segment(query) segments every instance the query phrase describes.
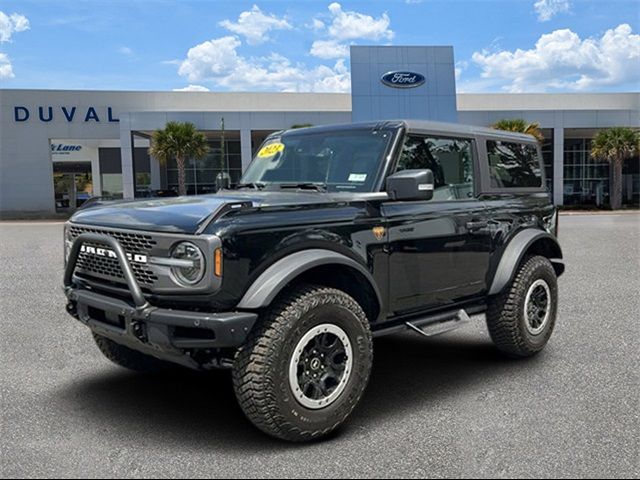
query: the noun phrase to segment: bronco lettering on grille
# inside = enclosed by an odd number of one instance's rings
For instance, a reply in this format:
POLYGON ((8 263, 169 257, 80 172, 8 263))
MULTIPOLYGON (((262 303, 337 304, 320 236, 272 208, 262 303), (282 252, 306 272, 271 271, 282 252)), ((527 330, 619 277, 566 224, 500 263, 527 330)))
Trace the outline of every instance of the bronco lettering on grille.
MULTIPOLYGON (((92 246, 82 245, 80 251, 85 254, 92 255, 109 258, 117 259, 117 254, 112 250, 100 247, 96 247, 92 246)), ((146 255, 140 254, 132 254, 127 252, 126 254, 129 261, 132 261, 136 263, 140 263, 144 264, 148 263, 148 259, 146 255)))

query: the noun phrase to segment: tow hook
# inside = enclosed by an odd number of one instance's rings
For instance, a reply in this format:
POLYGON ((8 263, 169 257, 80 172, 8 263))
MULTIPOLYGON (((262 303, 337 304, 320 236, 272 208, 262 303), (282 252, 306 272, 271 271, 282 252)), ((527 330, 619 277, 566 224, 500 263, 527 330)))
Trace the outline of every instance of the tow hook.
POLYGON ((131 325, 133 335, 140 341, 143 343, 148 343, 147 327, 145 322, 135 321, 131 325))
POLYGON ((66 311, 71 315, 76 318, 78 318, 77 307, 76 303, 72 301, 71 301, 67 303, 66 307, 66 311))

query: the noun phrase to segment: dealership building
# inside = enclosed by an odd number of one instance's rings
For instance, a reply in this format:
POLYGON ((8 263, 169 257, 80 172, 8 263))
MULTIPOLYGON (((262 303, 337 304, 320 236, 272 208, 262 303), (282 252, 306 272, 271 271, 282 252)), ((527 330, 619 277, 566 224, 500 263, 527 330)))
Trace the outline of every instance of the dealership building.
MULTIPOLYGON (((272 132, 298 125, 320 125, 361 121, 410 118, 488 126, 500 119, 519 118, 539 123, 545 138, 543 149, 549 188, 557 205, 602 205, 608 202, 610 175, 608 164, 594 161, 589 154, 591 140, 600 130, 615 126, 640 127, 640 93, 520 94, 488 94, 456 93, 453 47, 351 47, 351 94, 315 93, 158 92, 20 90, 0 89, 0 215, 4 217, 61 213, 71 210, 89 196, 125 197, 148 196, 150 192, 171 190, 177 187, 176 163, 161 164, 147 153, 151 133, 173 120, 191 122, 210 139, 210 152, 207 158, 189 161, 186 172, 189 194, 215 192, 216 179, 222 172, 236 182, 265 137, 272 132), (224 159, 221 155, 222 124, 224 120, 224 159)), ((638 206, 640 191, 639 162, 637 158, 626 161, 623 174, 623 203, 638 206)))

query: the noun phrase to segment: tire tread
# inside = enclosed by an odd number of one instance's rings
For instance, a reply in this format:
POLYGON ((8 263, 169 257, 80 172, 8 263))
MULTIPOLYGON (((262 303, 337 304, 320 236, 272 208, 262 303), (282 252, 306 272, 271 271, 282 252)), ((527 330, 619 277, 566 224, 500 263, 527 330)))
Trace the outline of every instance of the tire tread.
MULTIPOLYGON (((528 357, 536 354, 543 349, 552 333, 555 323, 556 312, 555 307, 548 330, 544 333, 544 342, 536 347, 527 341, 520 328, 521 315, 520 311, 522 302, 528 286, 538 271, 552 276, 555 281, 556 276, 555 271, 549 260, 542 256, 528 256, 523 259, 511 284, 489 301, 486 317, 488 328, 491 338, 498 349, 506 355, 516 358, 528 357)), ((557 292, 557 283, 550 285, 552 292, 557 292)))
MULTIPOLYGON (((251 333, 245 345, 240 348, 236 356, 233 372, 233 381, 237 399, 246 416, 258 428, 269 435, 288 441, 300 442, 323 437, 338 427, 352 411, 360 398, 353 399, 345 415, 326 428, 320 430, 302 429, 285 419, 278 411, 275 395, 277 382, 288 382, 287 377, 275 378, 274 373, 275 369, 274 364, 278 352, 279 340, 285 337, 298 319, 305 313, 322 304, 336 304, 346 307, 357 316, 367 332, 369 353, 372 356, 371 334, 366 316, 360 305, 351 297, 344 292, 331 288, 305 285, 296 288, 276 302, 269 310, 264 318, 251 333)), ((368 377, 370 369, 366 372, 360 372, 368 377)))

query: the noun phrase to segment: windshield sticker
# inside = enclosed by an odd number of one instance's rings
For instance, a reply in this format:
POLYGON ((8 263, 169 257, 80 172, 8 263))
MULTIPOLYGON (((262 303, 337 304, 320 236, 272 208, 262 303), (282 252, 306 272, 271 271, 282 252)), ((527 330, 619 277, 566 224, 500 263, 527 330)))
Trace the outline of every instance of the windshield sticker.
POLYGON ((258 158, 264 158, 273 156, 280 152, 284 151, 285 145, 281 143, 272 143, 263 147, 258 153, 258 158))
POLYGON ((348 179, 349 182, 365 182, 367 177, 367 174, 361 174, 351 173, 348 179))

